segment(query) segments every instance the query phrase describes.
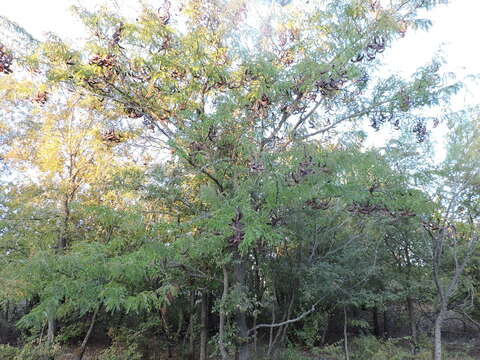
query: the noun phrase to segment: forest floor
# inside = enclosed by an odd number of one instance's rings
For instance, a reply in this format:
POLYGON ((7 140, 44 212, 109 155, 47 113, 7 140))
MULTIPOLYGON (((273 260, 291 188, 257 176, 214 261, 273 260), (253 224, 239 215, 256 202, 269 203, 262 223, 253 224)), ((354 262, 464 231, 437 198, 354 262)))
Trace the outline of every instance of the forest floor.
MULTIPOLYGON (((446 354, 447 352, 446 360, 480 360, 480 340, 477 344, 467 343, 459 343, 461 342, 446 344, 445 346, 446 354)), ((284 357, 280 357, 281 360, 344 360, 344 356, 342 355, 337 356, 317 354, 316 355, 309 352, 298 352, 298 358, 291 353, 284 357)), ((97 360, 105 347, 100 345, 88 347, 82 360, 97 360)), ((150 360, 181 360, 183 357, 172 356, 174 357, 169 358, 167 352, 157 354, 148 358, 150 360)), ((75 348, 66 349, 66 352, 54 360, 71 360, 75 359, 75 348)), ((350 355, 350 359, 354 360, 360 358, 365 360, 365 354, 361 355, 351 351, 350 355)), ((404 357, 405 360, 425 359, 422 355, 421 357, 404 357)), ((384 360, 391 360, 391 356, 386 356, 384 360)), ((381 357, 373 357, 377 360, 383 360, 381 357)), ((252 359, 253 360, 264 360, 264 358, 252 359)))

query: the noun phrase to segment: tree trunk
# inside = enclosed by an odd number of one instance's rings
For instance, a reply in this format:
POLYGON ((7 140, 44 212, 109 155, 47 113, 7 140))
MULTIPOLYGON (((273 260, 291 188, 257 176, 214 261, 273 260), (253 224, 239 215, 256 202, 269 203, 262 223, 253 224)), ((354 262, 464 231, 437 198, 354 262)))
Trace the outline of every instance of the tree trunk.
MULTIPOLYGON (((248 360, 250 356, 249 352, 248 335, 248 330, 246 318, 246 312, 241 308, 236 311, 235 319, 239 334, 238 355, 238 360, 248 360)), ((239 255, 234 263, 235 285, 238 293, 242 295, 245 291, 246 269, 244 259, 239 255)))
POLYGON ((8 324, 10 321, 10 302, 7 300, 6 299, 5 311, 4 312, 5 320, 8 324))
POLYGON ((326 338, 329 326, 330 320, 330 314, 328 311, 327 315, 325 327, 322 332, 321 339, 321 346, 325 345, 326 338))
POLYGON ((48 320, 47 335, 47 342, 49 345, 53 344, 55 335, 55 330, 56 326, 55 322, 55 318, 53 314, 50 313, 49 312, 47 322, 48 320))
POLYGON ((378 308, 376 305, 372 310, 374 330, 374 335, 377 337, 383 337, 383 330, 380 317, 379 314, 378 308))
POLYGON ((228 360, 228 355, 225 348, 225 335, 224 331, 226 316, 225 309, 225 305, 228 294, 228 289, 229 285, 228 280, 228 273, 225 265, 223 265, 223 277, 224 275, 223 284, 223 290, 220 307, 219 320, 219 347, 222 358, 222 360, 228 360))
POLYGON ((389 323, 388 315, 388 311, 386 308, 383 313, 383 337, 386 339, 388 339, 389 335, 389 326, 388 321, 389 323))
POLYGON ((201 322, 200 345, 200 360, 207 360, 207 349, 208 327, 208 295, 205 289, 202 294, 201 305, 201 322))
POLYGON ((63 207, 63 213, 64 211, 63 218, 63 224, 60 230, 60 232, 58 238, 57 247, 60 252, 64 251, 68 244, 68 226, 70 219, 70 202, 71 196, 73 199, 73 194, 69 195, 70 194, 64 194, 63 207))
POLYGON ((86 334, 79 350, 78 355, 76 355, 75 360, 82 360, 83 357, 86 349, 87 344, 93 330, 96 319, 99 309, 99 307, 97 307, 94 312, 92 316, 89 328, 86 334))
POLYGON ((446 311, 443 307, 438 314, 436 320, 435 319, 434 332, 434 343, 433 356, 433 360, 442 360, 442 332, 441 334, 442 325, 446 312, 446 311))
MULTIPOLYGON (((292 307, 294 303, 295 297, 293 293, 290 302, 285 319, 286 320, 290 318, 292 310, 292 307)), ((285 324, 283 328, 282 336, 280 341, 280 345, 283 346, 285 345, 285 341, 288 328, 288 324, 285 324)))
POLYGON ((46 323, 44 323, 44 325, 42 327, 39 339, 39 342, 37 343, 42 344, 43 337, 46 325, 46 323))
POLYGON ((194 360, 195 358, 195 348, 194 344, 195 340, 194 328, 195 312, 195 292, 193 291, 192 290, 191 295, 190 312, 189 319, 188 332, 189 336, 188 351, 188 359, 190 360, 194 360))
MULTIPOLYGON (((270 327, 269 336, 269 343, 268 347, 267 356, 269 357, 273 349, 274 341, 273 343, 274 326, 270 327)), ((275 314, 275 300, 273 300, 272 305, 272 320, 271 325, 275 324, 275 319, 276 321, 275 314)), ((275 295, 275 287, 273 290, 275 295)))
POLYGON ((408 298, 407 296, 407 306, 409 319, 411 335, 413 347, 413 353, 415 354, 418 350, 418 338, 416 325, 415 314, 414 303, 413 299, 409 296, 408 298))
POLYGON ((345 360, 349 360, 348 340, 347 326, 348 325, 347 320, 347 311, 345 305, 344 307, 344 346, 345 360))

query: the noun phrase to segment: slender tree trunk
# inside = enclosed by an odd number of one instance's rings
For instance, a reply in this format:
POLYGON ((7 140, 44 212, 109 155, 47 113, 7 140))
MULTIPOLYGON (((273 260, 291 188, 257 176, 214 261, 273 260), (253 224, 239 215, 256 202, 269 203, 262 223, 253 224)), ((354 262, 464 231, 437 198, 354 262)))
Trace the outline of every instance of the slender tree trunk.
POLYGON ((41 344, 42 342, 45 329, 45 328, 47 324, 45 322, 44 325, 42 327, 40 335, 39 342, 37 343, 41 344))
POLYGON ((414 303, 413 299, 409 296, 407 298, 407 306, 409 319, 411 335, 413 347, 413 351, 414 355, 417 351, 418 343, 418 338, 416 325, 415 314, 414 303))
POLYGON ((173 355, 173 345, 172 336, 169 325, 168 325, 166 308, 162 308, 161 310, 160 308, 160 317, 163 324, 165 336, 167 341, 167 350, 168 358, 171 359, 173 355))
POLYGON ((348 340, 347 327, 348 323, 347 322, 347 313, 345 305, 344 307, 344 346, 345 360, 349 360, 348 340))
MULTIPOLYGON (((273 349, 273 345, 274 343, 273 341, 274 327, 272 326, 269 331, 269 343, 268 347, 267 356, 271 356, 270 355, 273 349)), ((275 316, 275 298, 272 303, 272 320, 271 325, 275 324, 276 317, 275 316)), ((274 295, 275 293, 275 287, 274 289, 274 295)))
POLYGON ((65 194, 64 197, 65 195, 63 202, 63 223, 59 233, 57 247, 60 252, 63 252, 66 247, 67 247, 68 243, 68 226, 70 219, 70 200, 72 196, 73 198, 73 194, 71 195, 65 194))
POLYGON ((374 335, 377 337, 383 337, 383 333, 380 318, 378 308, 376 305, 372 310, 373 319, 374 327, 374 335))
POLYGON ((180 350, 181 334, 183 329, 183 325, 185 322, 185 313, 182 308, 180 310, 179 308, 179 313, 177 325, 177 329, 175 333, 174 344, 175 349, 176 353, 176 358, 180 358, 179 357, 183 358, 183 352, 184 348, 182 347, 180 350))
POLYGON ((49 311, 47 322, 48 322, 47 329, 47 342, 49 345, 53 344, 55 335, 55 330, 56 326, 54 314, 53 314, 50 312, 49 311))
POLYGON ((446 308, 442 306, 441 310, 439 312, 435 321, 434 330, 434 343, 433 356, 433 360, 442 360, 442 335, 441 331, 444 318, 445 318, 446 312, 446 308))
POLYGON ((188 330, 189 337, 188 350, 188 359, 190 360, 194 360, 195 358, 195 348, 194 344, 195 340, 194 328, 195 312, 195 293, 193 290, 191 293, 190 310, 190 312, 188 330))
MULTIPOLYGON (((289 319, 291 315, 292 309, 293 303, 294 305, 295 296, 293 293, 292 296, 287 312, 285 319, 289 319)), ((282 335, 280 342, 281 346, 284 346, 287 332, 288 328, 288 324, 286 324, 285 326, 284 324, 282 335)))
MULTIPOLYGON (((246 312, 240 308, 236 311, 235 318, 236 323, 238 330, 239 335, 238 354, 238 360, 248 360, 250 357, 249 351, 248 336, 248 329, 246 317, 246 312)), ((241 294, 245 292, 246 273, 246 269, 245 262, 241 255, 237 253, 237 258, 234 263, 235 286, 238 293, 241 294)))
POLYGON ((7 299, 6 303, 5 310, 4 314, 5 312, 5 320, 8 324, 10 320, 10 303, 7 299))
MULTIPOLYGON (((68 243, 67 238, 68 225, 70 217, 70 212, 69 203, 70 205, 69 196, 65 193, 64 204, 64 210, 63 208, 64 213, 63 224, 60 230, 57 241, 57 252, 63 253, 68 243)), ((51 314, 47 314, 48 318, 47 339, 48 344, 53 344, 54 340, 56 328, 56 321, 54 312, 51 314)))
POLYGON ((226 351, 225 344, 225 329, 224 331, 226 318, 225 308, 225 304, 228 294, 228 289, 229 285, 228 280, 228 274, 225 264, 223 267, 223 277, 224 275, 223 284, 223 290, 220 308, 219 323, 219 347, 222 358, 222 360, 228 360, 228 355, 226 351))
MULTIPOLYGON (((266 356, 270 356, 274 352, 275 348, 275 344, 277 344, 281 338, 283 331, 284 325, 280 325, 282 326, 278 326, 278 329, 275 336, 273 340, 269 346, 269 350, 266 356)), ((293 300, 293 296, 289 304, 287 311, 285 312, 283 317, 281 321, 284 322, 288 319, 289 309, 290 309, 294 299, 293 300)))
POLYGON ((93 330, 98 312, 99 311, 99 307, 97 307, 94 312, 92 316, 89 328, 86 334, 79 350, 78 354, 75 359, 76 360, 82 360, 83 357, 86 349, 87 344, 93 330))
POLYGON ((389 336, 389 326, 388 321, 389 323, 388 313, 388 309, 385 309, 383 313, 383 336, 386 340, 389 336))
POLYGON ((208 327, 208 295, 205 289, 202 294, 201 311, 201 322, 200 345, 200 360, 207 360, 207 349, 208 327))
MULTIPOLYGON (((257 353, 258 351, 258 347, 257 349, 258 343, 258 330, 255 330, 253 335, 254 351, 255 357, 257 353)), ((254 315, 253 328, 256 328, 257 324, 257 314, 255 313, 254 315)))
POLYGON ((330 313, 327 313, 327 316, 325 328, 323 329, 321 339, 321 345, 323 346, 325 343, 330 321, 330 313))

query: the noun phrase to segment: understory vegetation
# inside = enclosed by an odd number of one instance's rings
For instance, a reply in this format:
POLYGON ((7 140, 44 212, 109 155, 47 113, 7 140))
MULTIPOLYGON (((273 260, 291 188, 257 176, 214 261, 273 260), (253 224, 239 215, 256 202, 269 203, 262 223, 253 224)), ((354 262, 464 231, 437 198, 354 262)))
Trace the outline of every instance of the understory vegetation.
POLYGON ((150 359, 269 359, 288 360, 321 359, 374 360, 479 358, 480 303, 479 198, 480 109, 473 106, 458 112, 449 111, 451 100, 464 84, 445 72, 437 55, 407 79, 384 71, 382 56, 406 33, 428 29, 430 22, 423 18, 438 0, 330 0, 326 1, 218 0, 185 0, 172 2, 140 2, 135 14, 113 5, 92 10, 77 6, 72 9, 85 25, 84 41, 71 42, 53 33, 38 41, 20 26, 0 16, 0 118, 0 344, 0 360, 72 359, 123 360, 150 359), (381 148, 367 145, 380 129, 392 129, 381 148), (448 128, 440 145, 434 146, 429 135, 437 127, 448 128))

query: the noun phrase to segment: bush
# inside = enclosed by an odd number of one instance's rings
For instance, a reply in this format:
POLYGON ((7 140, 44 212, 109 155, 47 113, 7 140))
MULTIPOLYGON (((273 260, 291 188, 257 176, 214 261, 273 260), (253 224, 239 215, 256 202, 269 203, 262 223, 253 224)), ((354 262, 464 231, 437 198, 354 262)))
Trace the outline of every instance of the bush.
MULTIPOLYGON (((357 360, 430 360, 432 356, 431 340, 426 338, 420 341, 420 350, 417 354, 413 355, 410 350, 410 337, 385 340, 381 340, 371 336, 364 336, 351 339, 349 346, 350 358, 357 360)), ((316 350, 315 354, 334 360, 344 360, 344 353, 343 340, 336 343, 316 350)), ((472 360, 465 352, 454 353, 445 351, 444 353, 445 359, 452 360, 472 360)))
POLYGON ((0 345, 0 359, 3 360, 13 360, 18 351, 18 349, 12 346, 8 345, 0 345))
POLYGON ((140 339, 138 334, 131 330, 126 328, 109 328, 108 334, 112 340, 112 345, 108 348, 106 350, 102 351, 97 360, 139 360, 143 359, 142 353, 139 350, 138 343, 140 339))
MULTIPOLYGON (((425 351, 415 355, 412 355, 408 346, 409 339, 408 337, 404 338, 385 340, 378 339, 373 336, 363 336, 352 339, 349 345, 350 358, 357 360, 426 360, 431 358, 431 351, 425 351)), ((344 349, 343 340, 336 343, 318 350, 318 353, 331 359, 344 359, 344 349)))
POLYGON ((107 349, 101 352, 97 359, 98 360, 140 360, 143 358, 141 353, 138 350, 136 345, 132 344, 125 347, 123 346, 113 345, 107 349))
POLYGON ((294 349, 287 349, 283 351, 282 352, 279 358, 281 359, 279 360, 311 360, 311 358, 306 356, 301 352, 294 349))
POLYGON ((53 360, 56 356, 60 354, 60 347, 57 345, 49 345, 47 344, 35 345, 31 343, 26 343, 22 348, 18 350, 16 354, 12 360, 53 360))

